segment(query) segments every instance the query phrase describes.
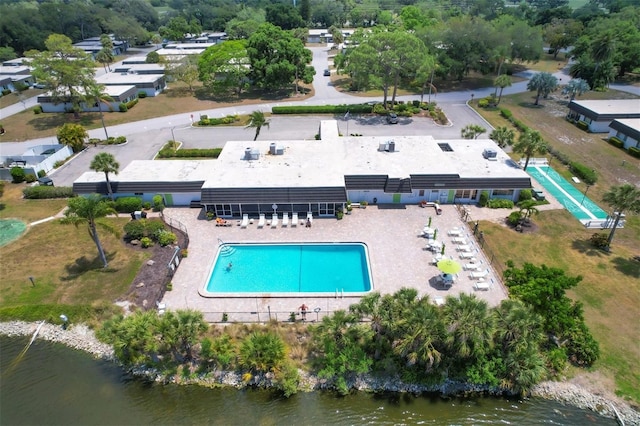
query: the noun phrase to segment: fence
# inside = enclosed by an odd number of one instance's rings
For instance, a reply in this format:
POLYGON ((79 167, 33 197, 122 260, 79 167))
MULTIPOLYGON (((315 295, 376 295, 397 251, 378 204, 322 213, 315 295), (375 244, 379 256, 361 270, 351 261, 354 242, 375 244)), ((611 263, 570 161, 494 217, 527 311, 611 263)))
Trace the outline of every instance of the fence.
POLYGON ((459 204, 454 204, 461 218, 471 230, 479 246, 482 250, 488 262, 496 273, 496 278, 502 285, 502 278, 504 271, 504 266, 499 262, 497 257, 494 252, 489 246, 482 230, 480 229, 478 221, 473 219, 465 205, 459 204))
POLYGON ((179 220, 168 217, 161 213, 161 218, 166 225, 169 226, 172 232, 179 231, 184 235, 185 239, 185 246, 181 248, 187 248, 189 245, 189 237, 187 227, 182 223, 179 220))
POLYGON ((272 321, 290 323, 298 322, 313 323, 321 322, 324 317, 331 315, 336 311, 328 311, 317 307, 311 308, 303 315, 300 310, 284 311, 277 311, 269 309, 266 311, 253 311, 249 312, 243 311, 201 311, 206 322, 211 323, 263 323, 272 321))

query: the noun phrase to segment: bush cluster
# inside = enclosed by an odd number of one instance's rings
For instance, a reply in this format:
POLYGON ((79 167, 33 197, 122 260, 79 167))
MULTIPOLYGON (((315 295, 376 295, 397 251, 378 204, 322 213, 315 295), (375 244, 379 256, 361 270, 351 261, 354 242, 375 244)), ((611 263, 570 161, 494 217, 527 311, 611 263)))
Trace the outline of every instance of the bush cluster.
POLYGON ((609 143, 614 146, 619 148, 623 148, 624 144, 624 142, 618 138, 614 136, 613 136, 608 139, 608 141, 609 143))
POLYGON ((140 240, 145 237, 147 237, 156 242, 160 233, 165 231, 165 225, 160 219, 141 219, 139 220, 132 220, 124 225, 125 239, 130 240, 140 240))
POLYGON ((203 126, 207 126, 226 125, 231 124, 238 121, 239 117, 236 115, 230 115, 220 118, 210 118, 206 115, 202 115, 198 121, 198 125, 203 126))
POLYGON ((532 191, 529 189, 524 189, 520 191, 518 201, 524 201, 531 200, 532 198, 532 191))
POLYGON ((156 211, 163 211, 165 207, 163 197, 158 194, 153 197, 152 202, 153 200, 153 210, 156 211))
POLYGON ((352 105, 320 105, 314 106, 310 105, 292 106, 278 106, 272 108, 272 113, 275 114, 345 114, 348 112, 351 114, 367 114, 373 112, 373 106, 366 104, 356 104, 352 105))
POLYGON ((487 191, 481 191, 479 202, 480 207, 486 207, 489 201, 489 192, 487 191))
POLYGON ((23 168, 21 167, 15 166, 10 169, 10 173, 12 177, 12 182, 15 183, 20 183, 24 182, 26 178, 26 174, 23 168))
POLYGON ((11 94, 11 90, 9 89, 2 89, 2 95, 5 96, 11 94))
POLYGON ((512 125, 522 132, 526 132, 529 128, 528 126, 519 120, 516 119, 511 111, 505 108, 500 108, 500 115, 504 118, 508 120, 512 125))
POLYGON ((572 162, 568 155, 565 154, 557 150, 551 146, 548 146, 547 149, 550 154, 557 159, 564 165, 568 165, 572 162))
POLYGON ((589 127, 588 123, 587 123, 584 121, 578 121, 576 124, 576 126, 580 129, 584 131, 588 131, 589 127))
POLYGON ((507 217, 507 221, 510 225, 515 226, 519 224, 521 219, 522 219, 522 215, 520 211, 514 211, 507 217))
POLYGON ((571 162, 570 167, 571 171, 583 180, 586 184, 591 185, 595 184, 597 180, 597 176, 595 170, 580 163, 576 162, 571 162))
POLYGON ((165 230, 160 230, 153 235, 154 239, 163 247, 177 242, 177 236, 172 232, 165 230))
POLYGON ((116 199, 113 206, 116 211, 120 213, 130 213, 142 210, 142 200, 137 197, 121 197, 116 199))
POLYGON ((595 233, 591 236, 590 241, 593 246, 597 248, 602 249, 606 248, 609 244, 608 243, 608 238, 607 234, 601 233, 595 233))
POLYGON ((491 208, 495 209, 502 208, 512 209, 514 207, 514 203, 512 200, 497 198, 493 198, 495 199, 490 199, 487 204, 488 207, 491 208))
POLYGON ((179 149, 179 150, 166 146, 161 150, 159 151, 158 156, 160 158, 218 158, 222 150, 221 148, 203 149, 198 149, 194 148, 188 149, 179 149))
POLYGON ((62 186, 58 187, 50 186, 33 186, 24 188, 23 193, 24 198, 29 199, 42 199, 65 198, 73 197, 74 195, 72 187, 66 187, 62 186))
POLYGON ((25 182, 28 183, 32 183, 36 181, 37 179, 36 175, 32 174, 27 174, 25 177, 25 182))
POLYGON ((138 98, 142 99, 147 97, 147 93, 145 91, 141 91, 139 92, 138 93, 138 98))
POLYGON ((634 157, 639 158, 640 158, 640 148, 634 147, 630 147, 628 150, 629 154, 634 157))

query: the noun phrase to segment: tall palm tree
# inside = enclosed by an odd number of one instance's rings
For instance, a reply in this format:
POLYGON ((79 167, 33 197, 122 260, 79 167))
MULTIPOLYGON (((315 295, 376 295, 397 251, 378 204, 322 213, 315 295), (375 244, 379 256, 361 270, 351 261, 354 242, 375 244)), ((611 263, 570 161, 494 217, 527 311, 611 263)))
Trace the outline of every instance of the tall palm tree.
MULTIPOLYGON (((499 87, 500 91, 498 97, 498 101, 496 105, 500 103, 502 94, 505 87, 509 87, 512 85, 511 78, 506 74, 502 74, 504 75, 499 75, 494 81, 494 85, 496 88, 496 93, 499 87)), ((494 92, 494 96, 495 98, 495 94, 494 92)))
POLYGON ((75 197, 68 200, 68 206, 65 212, 65 218, 62 219, 62 223, 75 225, 77 227, 86 223, 89 234, 96 246, 100 257, 103 263, 105 269, 108 267, 108 261, 100 240, 97 229, 98 226, 117 236, 117 231, 112 227, 105 223, 97 220, 111 214, 118 214, 115 210, 109 206, 99 194, 94 194, 87 197, 75 197))
POLYGON ((609 249, 618 225, 623 213, 626 212, 640 213, 640 189, 631 184, 623 184, 625 185, 611 187, 603 196, 603 201, 610 205, 613 209, 615 213, 615 217, 613 225, 609 235, 607 249, 609 249))
POLYGON ((162 340, 173 354, 175 360, 179 362, 188 361, 192 360, 192 348, 198 341, 201 336, 208 328, 207 323, 204 321, 202 312, 190 310, 179 310, 174 312, 170 311, 164 314, 160 319, 159 328, 162 336, 162 340))
POLYGON ((262 127, 269 127, 270 123, 266 118, 262 111, 257 110, 250 113, 250 121, 246 128, 256 128, 254 139, 252 140, 256 141, 260 133, 262 127))
POLYGON ((556 77, 551 74, 547 72, 540 72, 535 74, 527 84, 527 90, 536 91, 536 97, 534 105, 538 105, 541 94, 545 99, 548 95, 548 94, 557 88, 558 81, 556 77))
POLYGON ((117 175, 119 171, 119 164, 116 160, 114 156, 109 153, 103 152, 96 155, 93 159, 90 165, 91 170, 98 172, 104 172, 107 185, 108 194, 112 201, 114 200, 114 196, 109 178, 109 173, 113 173, 117 175))
POLYGON ((518 140, 513 147, 514 152, 525 154, 526 158, 524 169, 525 171, 529 163, 530 157, 536 154, 544 154, 547 150, 547 145, 538 131, 534 131, 528 128, 524 133, 521 134, 518 140))
POLYGON ((382 336, 385 330, 384 315, 382 308, 381 301, 382 299, 380 293, 374 292, 361 298, 360 302, 349 306, 349 311, 358 316, 360 320, 367 318, 370 320, 370 326, 374 334, 375 344, 375 349, 374 358, 379 360, 383 346, 382 336))
POLYGON ((486 302, 479 299, 474 295, 468 295, 462 292, 458 298, 448 297, 442 311, 446 331, 445 340, 446 345, 462 360, 476 359, 488 353, 493 345, 493 335, 495 328, 494 319, 486 302))
POLYGON ((502 126, 497 128, 490 133, 489 137, 497 143, 499 147, 503 148, 514 143, 515 133, 513 129, 510 129, 505 126, 502 126))
POLYGON ((575 78, 570 81, 562 90, 562 94, 566 94, 570 95, 570 102, 574 100, 576 96, 579 96, 590 90, 589 84, 584 80, 580 78, 575 78))
POLYGON ((544 334, 542 326, 543 322, 540 316, 534 312, 531 308, 518 299, 506 299, 494 310, 494 314, 496 323, 496 342, 502 349, 503 353, 516 352, 524 352, 528 346, 538 347, 544 338, 544 334))
POLYGON ((110 102, 115 100, 107 94, 104 90, 104 86, 95 84, 93 84, 85 88, 85 101, 97 104, 99 110, 101 122, 104 130, 106 139, 110 138, 109 137, 104 120, 104 115, 102 109, 102 104, 106 104, 111 112, 113 109, 110 102))

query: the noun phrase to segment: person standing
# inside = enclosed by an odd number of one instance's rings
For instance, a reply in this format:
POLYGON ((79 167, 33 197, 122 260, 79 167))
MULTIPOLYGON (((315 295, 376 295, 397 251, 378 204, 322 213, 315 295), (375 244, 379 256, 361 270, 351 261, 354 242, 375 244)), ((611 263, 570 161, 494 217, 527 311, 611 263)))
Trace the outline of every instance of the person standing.
POLYGON ((301 311, 301 317, 303 322, 307 321, 306 320, 306 314, 308 310, 309 309, 307 305, 303 303, 303 304, 297 309, 301 311))

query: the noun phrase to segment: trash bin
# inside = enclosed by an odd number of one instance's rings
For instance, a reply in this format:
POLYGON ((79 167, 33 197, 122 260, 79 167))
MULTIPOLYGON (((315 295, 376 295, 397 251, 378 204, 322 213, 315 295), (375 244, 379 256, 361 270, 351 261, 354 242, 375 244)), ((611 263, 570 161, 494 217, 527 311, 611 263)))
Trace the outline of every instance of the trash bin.
POLYGON ((142 218, 142 211, 135 211, 134 214, 135 220, 136 218, 138 220, 142 218))

